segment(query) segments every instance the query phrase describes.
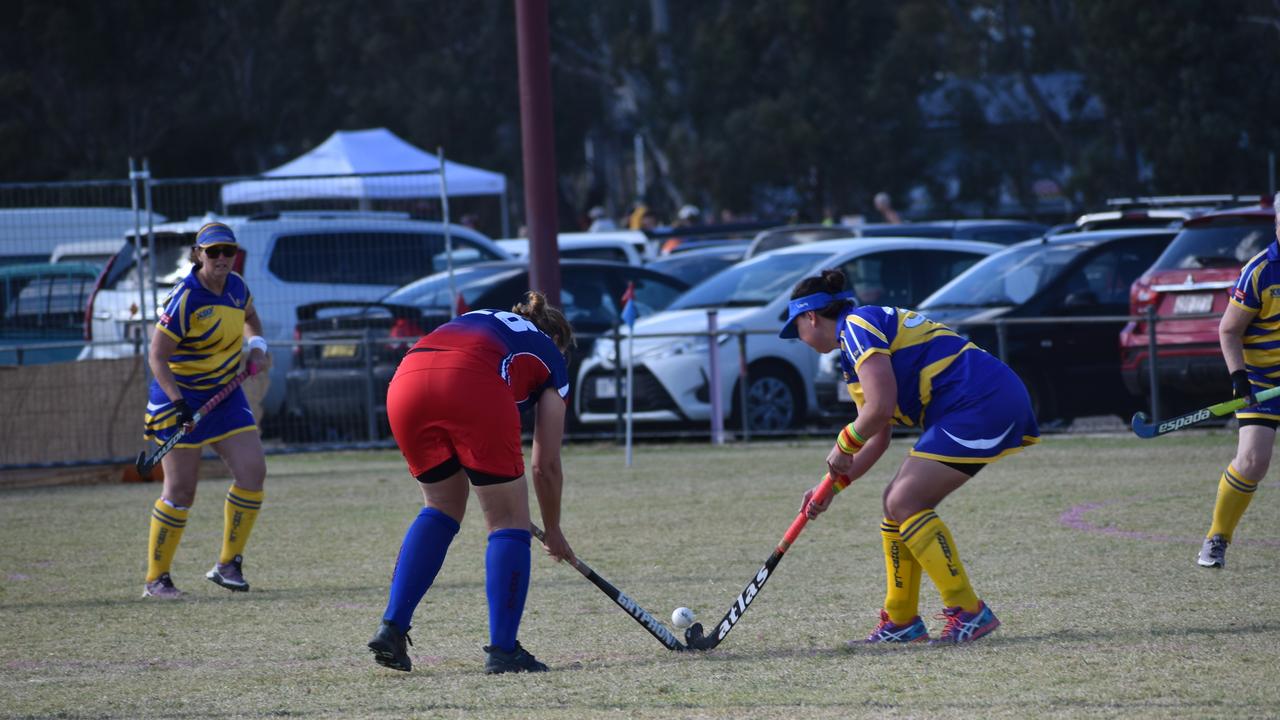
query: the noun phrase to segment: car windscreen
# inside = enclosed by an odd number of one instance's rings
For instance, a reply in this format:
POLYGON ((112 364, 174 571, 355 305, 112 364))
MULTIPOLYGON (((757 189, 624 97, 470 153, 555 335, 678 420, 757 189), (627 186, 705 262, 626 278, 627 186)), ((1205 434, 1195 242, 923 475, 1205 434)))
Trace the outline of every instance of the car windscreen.
POLYGON ((1238 268, 1267 247, 1276 234, 1272 222, 1241 219, 1240 222, 1222 223, 1184 228, 1156 261, 1151 269, 1162 270, 1216 268, 1238 268))
POLYGON ((797 282, 809 274, 815 265, 832 255, 825 253, 780 253, 765 256, 756 261, 736 265, 714 276, 685 293, 669 306, 669 310, 697 308, 741 307, 764 306, 785 292, 789 292, 797 282))
POLYGON ((1074 243, 1036 244, 1015 246, 987 257, 941 288, 921 304, 920 309, 952 307, 991 307, 1021 304, 1057 278, 1074 258, 1089 249, 1088 245, 1074 243))
MULTIPOLYGON (((391 292, 381 300, 387 303, 415 306, 421 308, 449 308, 453 305, 450 287, 450 278, 448 272, 436 274, 420 279, 391 292)), ((486 267, 482 266, 472 266, 457 270, 453 277, 454 286, 462 295, 464 301, 469 307, 473 306, 478 297, 494 285, 524 272, 524 269, 505 266, 486 267)))

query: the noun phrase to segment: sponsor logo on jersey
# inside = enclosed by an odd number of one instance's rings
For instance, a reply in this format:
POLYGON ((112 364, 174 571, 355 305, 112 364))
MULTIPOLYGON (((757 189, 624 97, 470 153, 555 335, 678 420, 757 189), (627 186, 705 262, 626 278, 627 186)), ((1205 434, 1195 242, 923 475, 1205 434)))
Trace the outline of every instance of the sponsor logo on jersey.
POLYGON ((927 322, 927 318, 914 312, 909 312, 903 322, 903 326, 906 328, 914 328, 927 322))
POLYGON ((215 310, 214 306, 211 306, 200 309, 196 314, 196 318, 203 320, 210 318, 213 314, 215 310))

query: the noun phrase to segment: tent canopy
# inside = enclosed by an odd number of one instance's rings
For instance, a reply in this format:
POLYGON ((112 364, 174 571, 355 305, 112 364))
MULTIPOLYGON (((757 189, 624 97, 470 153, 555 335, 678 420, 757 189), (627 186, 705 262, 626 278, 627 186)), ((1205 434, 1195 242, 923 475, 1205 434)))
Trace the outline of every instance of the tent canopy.
MULTIPOLYGON (((436 197, 440 196, 440 157, 415 147, 383 127, 363 130, 337 131, 317 147, 297 158, 262 174, 272 179, 237 181, 221 187, 222 203, 228 205, 290 200, 339 199, 384 199, 436 197), (362 177, 308 178, 304 176, 376 174, 362 177), (375 175, 379 173, 416 173, 434 173, 417 175, 375 175)), ((446 160, 444 170, 448 196, 503 195, 506 189, 505 175, 446 160)))

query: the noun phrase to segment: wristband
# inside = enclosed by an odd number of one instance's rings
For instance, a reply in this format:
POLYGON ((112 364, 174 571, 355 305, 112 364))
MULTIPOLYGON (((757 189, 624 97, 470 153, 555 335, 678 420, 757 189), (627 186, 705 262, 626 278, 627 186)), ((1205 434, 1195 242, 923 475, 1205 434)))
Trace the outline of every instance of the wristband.
POLYGON ((261 350, 264 354, 268 352, 268 347, 267 343, 263 337, 255 335, 250 337, 247 341, 247 346, 250 351, 255 350, 261 350))
POLYGON ((856 430, 853 423, 849 423, 848 425, 842 428, 837 438, 837 444, 843 453, 853 455, 865 445, 865 440, 856 430))

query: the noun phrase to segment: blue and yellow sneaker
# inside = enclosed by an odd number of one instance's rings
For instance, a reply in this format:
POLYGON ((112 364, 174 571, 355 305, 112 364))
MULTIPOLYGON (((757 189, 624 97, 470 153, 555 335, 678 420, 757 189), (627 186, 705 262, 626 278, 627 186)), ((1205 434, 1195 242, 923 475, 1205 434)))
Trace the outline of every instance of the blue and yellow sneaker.
POLYGON ((999 627, 1000 621, 985 603, 980 601, 980 607, 976 613, 965 612, 961 607, 953 607, 945 608, 939 618, 946 620, 946 624, 940 636, 929 643, 932 644, 956 644, 970 642, 984 636, 999 627))
POLYGON ((894 624, 885 610, 880 609, 880 623, 866 639, 864 643, 901 643, 924 642, 929 640, 927 628, 919 616, 914 617, 910 623, 903 625, 894 624))

